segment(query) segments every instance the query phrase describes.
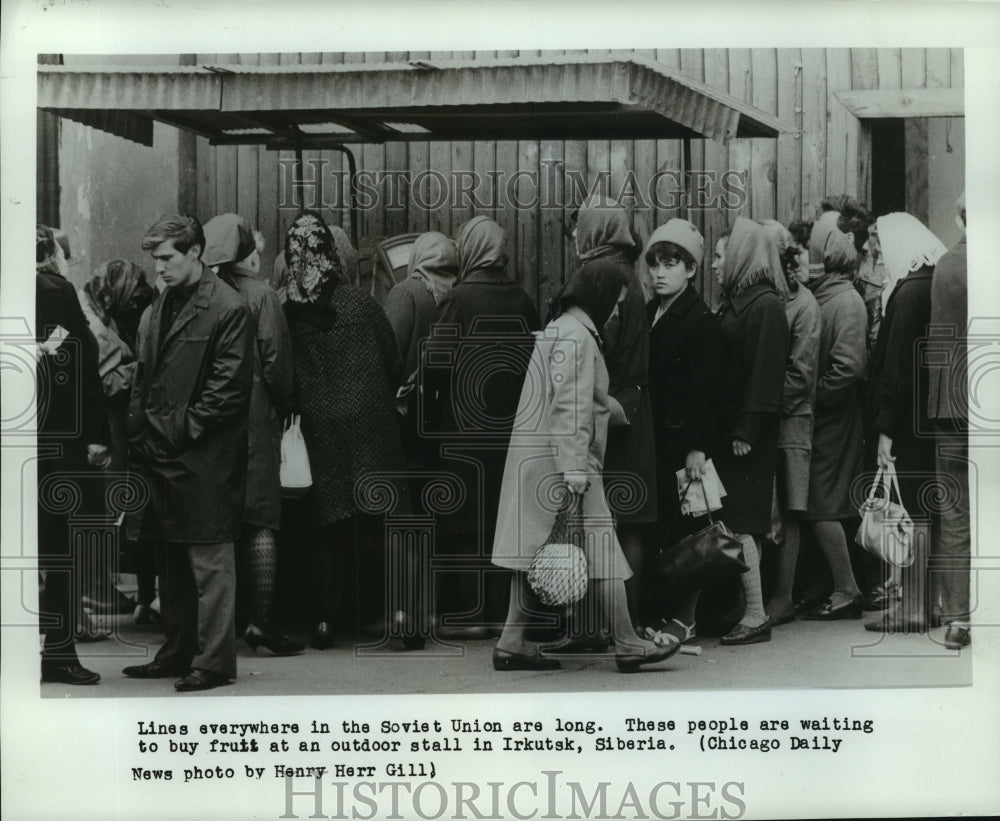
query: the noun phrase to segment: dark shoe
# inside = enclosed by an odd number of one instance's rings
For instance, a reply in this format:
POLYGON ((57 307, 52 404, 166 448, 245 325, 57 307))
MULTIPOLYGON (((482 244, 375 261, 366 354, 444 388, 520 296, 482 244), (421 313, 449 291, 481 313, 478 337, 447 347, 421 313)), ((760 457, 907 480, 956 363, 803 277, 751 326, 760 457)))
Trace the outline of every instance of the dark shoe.
POLYGON ((632 655, 616 655, 615 660, 618 671, 622 673, 633 673, 638 672, 640 666, 645 665, 655 664, 668 659, 679 651, 682 643, 675 639, 667 648, 657 643, 658 652, 632 655))
POLYGON ((135 607, 134 612, 134 624, 139 625, 147 625, 161 622, 159 614, 148 605, 144 605, 140 604, 135 607))
POLYGON ((121 671, 126 677, 146 679, 163 678, 174 677, 178 672, 171 669, 167 664, 158 661, 154 661, 146 664, 126 667, 121 671))
POLYGON ((545 658, 539 655, 529 655, 513 653, 496 648, 493 653, 493 667, 495 671, 546 671, 560 669, 561 665, 558 660, 545 658))
POLYGON ((74 685, 97 685, 102 677, 97 673, 84 668, 77 662, 71 662, 60 664, 55 664, 43 662, 41 669, 41 681, 48 683, 58 683, 74 685))
POLYGON ((808 595, 795 602, 793 606, 794 610, 797 614, 806 612, 811 610, 822 604, 826 599, 826 595, 808 595))
POLYGON ((727 634, 720 638, 720 645, 744 645, 767 642, 771 640, 771 622, 768 618, 764 623, 756 627, 748 627, 739 623, 727 634))
POLYGON ((677 618, 671 618, 670 620, 662 619, 656 624, 645 628, 643 632, 638 634, 646 638, 662 645, 675 643, 679 646, 690 642, 697 638, 696 629, 696 621, 688 624, 677 618))
POLYGON ((290 640, 285 636, 281 636, 258 629, 254 631, 248 627, 243 636, 247 644, 256 652, 259 646, 263 646, 275 656, 292 656, 301 654, 306 649, 304 645, 290 640))
POLYGON ((900 586, 891 582, 884 584, 880 584, 868 590, 864 598, 864 611, 872 612, 885 610, 897 604, 901 597, 901 591, 900 586))
POLYGON ((414 621, 409 615, 402 611, 397 611, 393 618, 395 634, 401 637, 405 649, 410 650, 417 650, 424 649, 426 642, 426 637, 417 627, 414 621))
POLYGON ((897 610, 886 612, 880 617, 864 625, 865 630, 871 632, 896 633, 925 633, 929 629, 926 619, 917 617, 905 618, 897 610))
POLYGON ((863 616, 864 596, 860 593, 836 606, 831 599, 827 599, 824 603, 804 614, 804 620, 812 620, 829 621, 845 619, 859 619, 863 616))
POLYGON ((316 627, 313 634, 311 643, 313 648, 318 649, 328 649, 334 646, 334 636, 332 628, 329 622, 319 622, 316 627))
POLYGON ((957 650, 969 646, 971 642, 971 634, 969 628, 957 626, 953 624, 949 624, 945 636, 945 647, 948 649, 957 650))
POLYGON ((230 680, 226 675, 207 670, 196 668, 175 683, 175 689, 180 692, 191 692, 211 689, 228 684, 230 680))
POLYGON ((770 616, 772 628, 773 627, 779 626, 790 623, 795 620, 797 613, 796 607, 793 605, 778 613, 770 616))
POLYGON ((440 638, 450 640, 464 640, 468 641, 477 640, 487 640, 496 637, 493 630, 485 625, 460 625, 456 626, 439 627, 435 634, 440 638))

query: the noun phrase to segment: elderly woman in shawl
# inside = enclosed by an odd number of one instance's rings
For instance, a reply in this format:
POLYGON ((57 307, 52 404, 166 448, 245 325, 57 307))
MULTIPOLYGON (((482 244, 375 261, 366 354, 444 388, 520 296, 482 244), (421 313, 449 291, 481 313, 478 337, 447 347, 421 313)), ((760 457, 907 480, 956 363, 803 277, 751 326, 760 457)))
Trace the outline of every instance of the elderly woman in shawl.
POLYGON ((633 265, 640 248, 632 235, 625 210, 594 198, 584 203, 578 212, 575 239, 578 257, 583 268, 599 262, 620 267, 627 283, 625 296, 600 330, 604 345, 604 355, 610 378, 610 394, 622 405, 628 423, 610 428, 604 465, 606 479, 611 488, 608 499, 615 509, 619 540, 634 575, 625 583, 633 622, 638 623, 642 572, 644 527, 657 522, 656 453, 654 447, 653 417, 648 384, 649 339, 643 289, 633 265))
POLYGON ((740 577, 747 604, 741 619, 720 642, 731 646, 770 641, 772 625, 763 607, 759 566, 759 540, 770 530, 772 489, 778 454, 778 424, 783 392, 788 345, 788 327, 784 307, 788 290, 782 272, 777 246, 763 226, 745 218, 737 218, 730 236, 717 241, 713 266, 723 299, 718 315, 722 331, 724 371, 720 374, 722 399, 720 422, 727 446, 720 449, 714 461, 720 479, 727 492, 722 513, 723 520, 741 540, 749 570, 740 577))
POLYGON ((635 672, 641 664, 660 662, 679 650, 679 643, 666 648, 637 637, 628 611, 624 581, 632 575, 617 538, 605 494, 603 466, 609 426, 623 418, 623 408, 609 393, 609 376, 602 352, 601 332, 625 292, 628 281, 625 269, 611 261, 598 260, 577 270, 554 301, 555 317, 537 340, 519 402, 504 471, 493 557, 494 564, 513 570, 507 620, 493 656, 495 670, 547 670, 559 668, 559 662, 541 655, 541 647, 525 637, 531 611, 539 609, 524 572, 552 529, 557 510, 571 493, 581 497, 581 529, 586 535, 584 550, 588 564, 589 594, 612 629, 617 648, 616 663, 622 672, 635 672))
POLYGON ((480 215, 463 224, 458 235, 459 282, 440 298, 438 319, 432 330, 427 364, 423 369, 426 425, 436 430, 440 456, 438 467, 458 476, 464 487, 464 501, 453 511, 439 517, 439 549, 452 557, 463 557, 468 568, 445 579, 438 604, 440 613, 475 613, 473 620, 439 625, 439 635, 470 639, 491 637, 503 617, 504 587, 498 573, 487 571, 495 527, 505 452, 535 332, 541 327, 538 312, 531 298, 507 271, 506 234, 498 223, 480 215), (443 354, 450 364, 441 368, 431 365, 431 349, 443 354), (485 586, 485 602, 479 602, 479 590, 485 586))
MULTIPOLYGON (((286 315, 291 335, 295 375, 293 404, 302 415, 302 432, 309 454, 313 485, 306 499, 308 524, 312 532, 315 623, 313 645, 321 649, 332 645, 338 558, 343 551, 358 548, 361 582, 357 604, 381 606, 387 586, 380 564, 383 555, 384 513, 376 504, 381 497, 395 502, 394 515, 409 511, 408 488, 403 474, 405 465, 395 409, 395 398, 401 370, 395 339, 386 315, 373 299, 345 280, 333 235, 318 212, 304 211, 297 216, 286 235, 287 289, 286 315)), ((385 614, 374 610, 362 615, 367 622, 385 614)), ((406 619, 393 609, 394 625, 406 619)))
POLYGON ((934 439, 926 435, 931 428, 928 418, 928 392, 930 381, 927 363, 920 357, 921 345, 927 338, 931 312, 931 286, 934 267, 947 248, 918 219, 906 213, 894 213, 878 218, 872 238, 886 265, 885 314, 872 358, 868 398, 877 439, 877 461, 880 468, 896 465, 902 504, 916 524, 914 562, 902 571, 902 600, 897 607, 865 626, 871 631, 924 632, 928 625, 926 575, 928 538, 920 539, 918 530, 929 528, 930 511, 920 501, 930 497, 925 481, 936 472, 934 439))
POLYGON ((301 653, 305 646, 289 640, 273 629, 274 592, 277 573, 277 535, 281 522, 280 450, 281 422, 289 403, 292 386, 292 350, 288 327, 278 298, 271 286, 259 280, 260 258, 253 229, 241 216, 230 213, 214 217, 204 227, 206 244, 202 257, 204 263, 215 268, 220 277, 243 297, 249 309, 254 330, 254 378, 247 429, 248 441, 248 463, 243 536, 237 543, 237 563, 241 581, 249 582, 251 613, 242 635, 253 650, 262 645, 275 655, 283 656, 301 653))

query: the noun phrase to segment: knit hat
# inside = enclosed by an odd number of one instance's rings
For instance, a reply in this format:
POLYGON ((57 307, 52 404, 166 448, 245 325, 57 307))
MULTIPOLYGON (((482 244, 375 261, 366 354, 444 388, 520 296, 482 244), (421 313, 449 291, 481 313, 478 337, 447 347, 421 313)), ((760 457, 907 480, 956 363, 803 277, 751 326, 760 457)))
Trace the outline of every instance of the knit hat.
POLYGON ((686 250, 694 260, 696 267, 701 264, 704 254, 704 239, 694 224, 684 219, 674 218, 659 227, 652 233, 646 245, 645 254, 656 244, 662 242, 670 242, 686 250))

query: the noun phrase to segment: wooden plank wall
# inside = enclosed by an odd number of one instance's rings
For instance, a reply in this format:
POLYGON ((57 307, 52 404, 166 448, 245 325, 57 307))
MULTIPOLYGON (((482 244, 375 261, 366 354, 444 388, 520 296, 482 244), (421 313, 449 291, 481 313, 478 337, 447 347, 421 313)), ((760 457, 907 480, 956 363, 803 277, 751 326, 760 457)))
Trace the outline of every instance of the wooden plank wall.
MULTIPOLYGON (((715 289, 709 268, 713 244, 737 216, 777 219, 785 223, 812 214, 824 196, 844 192, 864 198, 870 187, 870 168, 858 158, 865 156, 865 131, 833 94, 843 90, 963 86, 962 49, 654 49, 634 53, 663 63, 779 117, 801 131, 772 140, 692 141, 692 169, 746 174, 746 200, 733 209, 714 207, 687 213, 706 237, 706 261, 695 282, 709 298, 715 289)), ((436 171, 452 179, 478 179, 473 191, 478 202, 443 202, 436 181, 425 178, 421 192, 411 191, 405 178, 397 198, 403 207, 389 207, 388 182, 379 187, 381 207, 364 210, 358 222, 362 245, 398 233, 438 230, 455 237, 462 223, 478 213, 497 219, 507 230, 510 270, 543 307, 575 264, 575 249, 565 233, 568 208, 504 207, 508 192, 524 203, 536 195, 563 203, 569 195, 565 172, 582 173, 589 186, 600 172, 608 173, 613 194, 636 182, 642 199, 626 195, 622 202, 643 237, 672 216, 684 216, 684 208, 669 208, 670 179, 662 179, 658 189, 661 207, 646 201, 646 186, 656 171, 683 171, 682 143, 668 140, 578 141, 420 143, 353 146, 358 168, 371 172, 408 171, 411 182, 419 172, 436 171), (413 204, 416 195, 431 208, 413 204), (537 188, 527 175, 538 174, 537 188), (507 182, 520 175, 508 191, 507 182)), ((197 138, 197 203, 202 219, 233 209, 257 224, 266 238, 265 271, 277 253, 295 209, 279 206, 282 173, 278 153, 255 147, 214 147, 197 138)), ((273 65, 529 56, 540 52, 395 52, 232 55, 198 54, 201 65, 235 63, 273 65)), ((347 164, 339 151, 305 151, 305 160, 322 163, 325 202, 334 201, 333 172, 347 172, 347 164)), ((348 209, 338 206, 322 210, 328 220, 349 230, 348 209)), ((290 151, 279 154, 288 163, 290 151)))

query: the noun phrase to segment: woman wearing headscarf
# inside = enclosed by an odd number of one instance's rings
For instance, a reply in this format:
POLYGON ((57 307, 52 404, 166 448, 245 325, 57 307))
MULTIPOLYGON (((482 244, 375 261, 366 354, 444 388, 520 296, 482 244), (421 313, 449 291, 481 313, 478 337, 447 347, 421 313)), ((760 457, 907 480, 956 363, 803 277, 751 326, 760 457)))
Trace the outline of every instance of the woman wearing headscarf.
POLYGON ((609 377, 601 350, 603 344, 598 328, 604 327, 629 283, 625 269, 611 261, 598 260, 577 270, 554 301, 554 318, 537 340, 517 408, 516 421, 506 458, 492 562, 516 572, 511 582, 507 620, 493 656, 494 670, 556 670, 560 662, 541 656, 541 647, 525 637, 531 614, 540 608, 525 575, 531 559, 550 534, 558 506, 571 494, 581 496, 581 529, 584 533, 589 583, 588 595, 612 629, 617 648, 616 662, 621 672, 634 672, 640 665, 663 661, 679 649, 679 644, 665 648, 637 637, 628 610, 624 581, 632 575, 618 541, 605 494, 603 463, 609 425, 625 416, 621 405, 609 393, 609 377))
POLYGON ((338 552, 367 540, 372 546, 358 555, 363 572, 358 604, 378 603, 386 587, 379 565, 383 555, 383 519, 363 509, 359 483, 368 473, 382 474, 380 488, 395 501, 395 515, 409 511, 408 489, 404 477, 404 459, 394 403, 401 369, 392 328, 380 307, 368 296, 342 279, 343 272, 332 234, 318 212, 301 211, 286 234, 287 298, 285 310, 291 336, 295 373, 293 403, 302 416, 302 432, 309 455, 313 484, 306 499, 313 538, 314 579, 316 584, 314 646, 324 648, 333 645, 334 598, 338 552))
POLYGON ((434 415, 427 423, 436 429, 440 456, 439 467, 459 477, 464 489, 464 500, 454 512, 439 517, 440 548, 452 558, 465 558, 468 568, 453 575, 453 600, 440 602, 441 611, 478 614, 474 621, 442 626, 438 634, 469 638, 487 638, 491 632, 485 624, 497 624, 503 617, 503 586, 496 572, 487 572, 507 447, 535 331, 541 328, 537 310, 531 298, 507 272, 506 232, 496 222, 480 215, 463 224, 458 236, 459 282, 442 296, 430 344, 449 361, 444 367, 424 367, 424 402, 434 415), (482 579, 485 584, 485 606, 477 602, 482 579))
POLYGON ((874 430, 878 438, 876 463, 883 470, 894 464, 898 473, 901 502, 915 524, 913 563, 901 570, 902 602, 865 627, 872 631, 923 632, 928 628, 927 571, 929 532, 921 539, 919 530, 930 531, 930 513, 920 501, 933 496, 934 484, 924 484, 936 471, 935 439, 927 435, 931 428, 928 417, 929 364, 921 357, 922 345, 927 339, 931 313, 931 289, 934 267, 947 249, 918 219, 906 213, 894 213, 878 218, 872 238, 886 265, 885 313, 873 355, 868 391, 874 430))
POLYGON ((262 645, 274 654, 283 656, 301 653, 305 648, 273 630, 274 595, 277 570, 277 536, 281 522, 280 452, 281 422, 289 403, 292 387, 292 353, 289 332, 279 300, 271 287, 259 279, 259 256, 253 230, 241 216, 230 213, 214 217, 204 225, 206 244, 201 261, 216 270, 221 279, 241 294, 249 309, 254 329, 254 375, 247 429, 248 443, 248 466, 244 515, 244 536, 236 543, 237 565, 251 592, 251 616, 243 633, 244 640, 254 649, 262 645))
MULTIPOLYGON (((99 371, 105 396, 112 439, 110 472, 125 471, 127 463, 127 447, 126 422, 128 403, 136 371, 136 336, 141 315, 152 300, 154 292, 140 267, 122 259, 115 259, 95 268, 90 278, 78 292, 81 307, 98 346, 99 371)), ((151 552, 140 548, 127 551, 133 555, 138 579, 138 593, 134 616, 137 623, 144 625, 155 618, 150 607, 155 598, 155 573, 151 552)), ((84 604, 95 610, 121 611, 120 605, 128 605, 128 610, 132 609, 128 599, 118 592, 108 576, 102 583, 103 589, 95 590, 84 596, 84 604)))
POLYGON ((642 286, 633 266, 639 249, 632 235, 624 209, 592 199, 584 203, 578 212, 575 239, 578 257, 583 268, 598 262, 620 266, 626 279, 626 293, 600 331, 604 344, 603 351, 610 378, 610 393, 623 407, 626 422, 609 429, 604 465, 606 484, 609 488, 609 502, 615 513, 619 540, 633 574, 626 584, 633 623, 638 623, 645 532, 657 519, 657 481, 652 410, 648 385, 649 339, 642 286))
POLYGON ((814 225, 810 240, 810 278, 806 284, 815 297, 820 309, 820 331, 814 411, 813 442, 809 476, 808 509, 803 519, 809 522, 833 576, 833 590, 829 597, 816 603, 807 593, 805 618, 816 620, 860 618, 863 606, 863 599, 852 569, 842 521, 857 517, 857 505, 851 494, 851 488, 863 469, 864 437, 862 411, 863 384, 867 361, 866 349, 867 315, 864 303, 854 286, 853 278, 859 260, 852 236, 839 231, 835 221, 821 219, 814 225))
POLYGON ((760 223, 770 234, 778 249, 784 278, 789 291, 784 310, 789 329, 788 353, 778 432, 778 459, 775 487, 775 503, 780 525, 776 585, 765 609, 774 626, 790 622, 794 617, 792 593, 800 541, 799 517, 807 510, 812 441, 813 407, 816 385, 820 330, 820 310, 813 293, 800 285, 808 276, 808 266, 799 264, 799 249, 786 228, 775 220, 764 220, 760 223))
POLYGON ((740 538, 749 570, 740 576, 746 602, 743 617, 721 640, 721 644, 740 645, 771 640, 771 623, 764 609, 759 570, 759 541, 770 529, 772 492, 778 454, 778 424, 784 383, 788 344, 788 328, 784 307, 788 291, 782 275, 777 246, 763 227, 746 218, 737 218, 730 236, 717 241, 713 264, 723 299, 718 315, 723 335, 722 404, 720 425, 725 444, 713 459, 720 479, 727 492, 721 514, 728 527, 740 538))

